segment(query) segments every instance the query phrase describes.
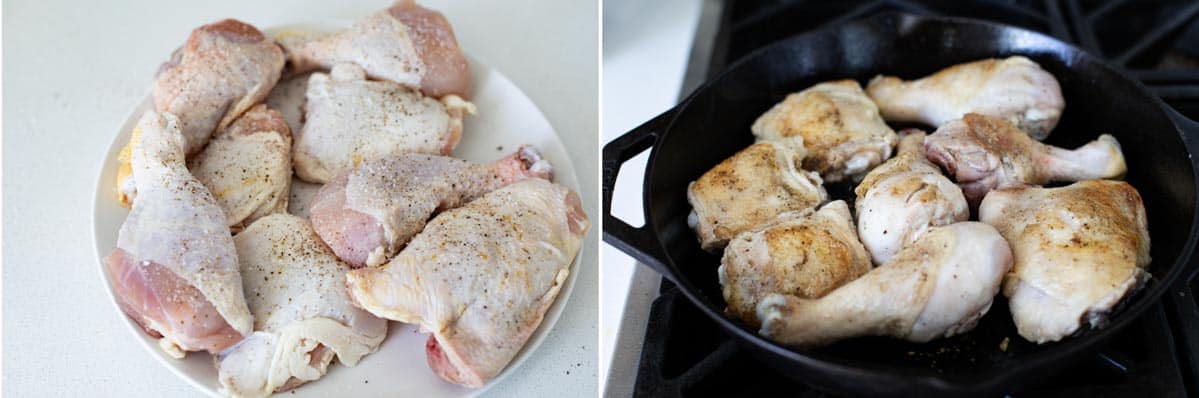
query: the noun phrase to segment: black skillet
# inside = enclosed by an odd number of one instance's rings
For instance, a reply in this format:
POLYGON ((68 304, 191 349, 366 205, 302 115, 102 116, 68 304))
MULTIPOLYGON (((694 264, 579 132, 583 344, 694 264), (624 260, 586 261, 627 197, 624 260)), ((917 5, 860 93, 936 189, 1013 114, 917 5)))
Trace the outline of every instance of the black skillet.
POLYGON ((1138 83, 1078 49, 1047 36, 1013 27, 965 19, 888 14, 786 39, 748 55, 696 90, 682 103, 607 144, 603 151, 604 239, 674 282, 699 309, 766 363, 787 376, 833 392, 859 395, 992 395, 1016 391, 1051 375, 1054 371, 1103 348, 1101 344, 1152 306, 1188 265, 1196 244, 1196 164, 1189 154, 1199 153, 1199 125, 1175 113, 1138 83), (1028 56, 1059 80, 1067 103, 1063 118, 1046 142, 1071 149, 1109 132, 1121 142, 1128 166, 1127 180, 1140 191, 1147 209, 1152 246, 1151 281, 1113 313, 1106 328, 1082 331, 1060 342, 1040 346, 1024 341, 1016 332, 1002 295, 972 333, 919 345, 887 338, 860 338, 813 350, 794 350, 763 338, 744 324, 721 315, 725 305, 716 277, 719 256, 702 251, 686 220, 690 208, 685 195, 686 186, 711 167, 753 142, 749 127, 755 118, 788 94, 822 81, 853 77, 863 82, 879 73, 914 79, 957 63, 1018 54, 1028 56), (647 224, 636 229, 611 215, 612 190, 621 163, 650 147, 642 200, 647 224), (1006 351, 999 347, 1007 338, 1006 351))

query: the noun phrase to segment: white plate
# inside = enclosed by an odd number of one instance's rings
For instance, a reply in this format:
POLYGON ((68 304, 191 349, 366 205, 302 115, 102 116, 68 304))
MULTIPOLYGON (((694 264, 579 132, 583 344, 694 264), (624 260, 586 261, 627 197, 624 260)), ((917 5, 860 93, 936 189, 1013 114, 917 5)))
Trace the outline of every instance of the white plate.
MULTIPOLYGON (((444 382, 427 367, 424 344, 428 335, 418 332, 416 326, 391 321, 388 337, 377 352, 366 357, 353 369, 335 363, 330 366, 328 374, 316 381, 305 384, 285 396, 309 397, 353 396, 358 397, 465 397, 477 395, 500 381, 519 367, 543 341, 559 318, 574 287, 580 253, 562 290, 541 324, 524 347, 502 373, 480 389, 470 389, 444 382)), ((473 57, 468 57, 474 81, 474 102, 478 108, 478 115, 466 117, 463 137, 453 156, 477 162, 489 162, 507 155, 523 144, 534 144, 554 166, 554 181, 578 192, 578 183, 570 158, 546 118, 525 94, 500 73, 473 57)), ((95 197, 93 221, 98 270, 113 304, 113 315, 125 319, 129 330, 154 358, 188 382, 212 396, 219 396, 220 387, 211 356, 203 352, 189 353, 185 359, 178 360, 168 357, 159 349, 156 341, 145 334, 137 324, 127 318, 118 308, 101 261, 115 248, 119 228, 129 212, 116 200, 115 181, 118 154, 129 138, 129 133, 141 114, 153 106, 148 93, 144 101, 132 111, 118 131, 100 168, 95 197)), ((347 21, 331 21, 265 29, 268 35, 284 30, 303 29, 331 30, 349 26, 347 21)), ((306 213, 304 203, 314 190, 314 184, 294 183, 293 195, 299 202, 292 206, 293 212, 306 213)))

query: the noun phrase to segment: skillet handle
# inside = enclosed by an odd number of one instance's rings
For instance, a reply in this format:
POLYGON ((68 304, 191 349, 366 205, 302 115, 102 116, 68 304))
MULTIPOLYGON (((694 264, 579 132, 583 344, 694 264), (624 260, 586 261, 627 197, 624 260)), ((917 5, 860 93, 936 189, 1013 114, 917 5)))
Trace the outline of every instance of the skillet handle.
POLYGON ((673 117, 675 109, 671 109, 650 120, 606 144, 603 149, 602 160, 603 179, 602 184, 603 240, 674 282, 677 275, 667 266, 666 255, 648 224, 635 228, 612 215, 611 210, 614 188, 620 168, 628 160, 653 146, 662 131, 673 117))

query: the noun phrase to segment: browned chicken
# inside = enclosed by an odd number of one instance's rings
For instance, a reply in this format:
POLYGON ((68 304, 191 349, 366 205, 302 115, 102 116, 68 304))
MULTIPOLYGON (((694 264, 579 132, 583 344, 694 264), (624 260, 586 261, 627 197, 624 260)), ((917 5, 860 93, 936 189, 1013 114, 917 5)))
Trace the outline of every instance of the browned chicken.
MULTIPOLYGON (((252 106, 264 100, 278 80, 285 61, 282 50, 253 26, 233 19, 228 19, 202 26, 193 31, 184 46, 174 51, 170 59, 160 67, 153 89, 155 111, 177 115, 185 139, 183 152, 190 156, 196 154, 205 146, 214 132, 227 126, 252 106)), ((128 206, 136 194, 136 182, 131 178, 128 145, 120 157, 117 187, 121 201, 128 206)))
POLYGON ((874 78, 868 85, 866 91, 878 106, 885 120, 901 122, 919 122, 939 127, 968 113, 983 114, 1008 121, 1037 140, 1045 139, 1057 123, 1065 105, 1060 86, 1054 77, 1033 61, 1020 55, 1003 59, 989 59, 955 65, 918 80, 906 81, 891 76, 874 78))
POLYGON ((688 186, 688 201, 694 208, 687 221, 696 232, 704 250, 715 251, 721 249, 737 234, 750 230, 773 219, 782 212, 813 208, 829 199, 818 174, 798 169, 804 153, 801 145, 798 152, 776 142, 761 142, 744 149, 717 165, 688 186))
POLYGON ((817 171, 826 182, 836 182, 845 178, 862 174, 890 157, 897 140, 895 132, 886 125, 879 113, 878 108, 865 94, 858 83, 852 80, 842 80, 818 84, 800 92, 791 94, 756 120, 750 129, 759 140, 778 141, 795 149, 806 148, 808 156, 802 160, 804 169, 817 171))
POLYGON ((723 294, 727 303, 726 314, 740 318, 755 329, 759 324, 756 311, 759 300, 772 293, 791 295, 804 298, 818 298, 871 270, 870 256, 858 240, 848 206, 844 201, 837 200, 826 204, 819 211, 807 210, 784 213, 762 230, 740 234, 731 241, 725 251, 718 272, 723 294))
POLYGON ((331 35, 310 40, 304 37, 281 37, 280 42, 287 51, 292 73, 300 73, 316 69, 330 69, 336 64, 350 62, 361 66, 370 78, 395 82, 437 98, 453 95, 468 99, 471 94, 471 77, 468 62, 459 47, 451 26, 441 13, 422 7, 412 0, 399 0, 392 6, 355 23, 348 29, 331 35))
POLYGON ((252 108, 227 127, 221 130, 202 151, 189 161, 189 168, 193 175, 211 191, 224 212, 231 228, 238 231, 260 217, 276 213, 286 213, 292 176, 291 141, 290 129, 279 113, 261 104, 252 108))
POLYGON ((1086 180, 1061 188, 1013 187, 991 191, 979 207, 979 220, 995 226, 1011 245, 1015 260, 1014 268, 1004 282, 1004 293, 1008 298, 1013 319, 1021 337, 1037 343, 1057 341, 1073 333, 1083 326, 1102 327, 1106 322, 1108 313, 1124 298, 1136 291, 1150 276, 1144 269, 1150 262, 1150 240, 1144 206, 1138 192, 1125 181, 1086 180))
POLYGON ((1052 182, 1069 182, 1089 179, 1122 177, 1126 171, 1126 164, 1119 144, 1114 137, 1104 134, 1096 140, 1074 150, 1067 150, 1037 142, 1005 120, 977 114, 968 114, 962 119, 948 122, 927 138, 925 144, 928 158, 946 170, 949 175, 953 176, 972 206, 977 205, 990 190, 1011 185, 1026 184, 1042 185, 1052 182))

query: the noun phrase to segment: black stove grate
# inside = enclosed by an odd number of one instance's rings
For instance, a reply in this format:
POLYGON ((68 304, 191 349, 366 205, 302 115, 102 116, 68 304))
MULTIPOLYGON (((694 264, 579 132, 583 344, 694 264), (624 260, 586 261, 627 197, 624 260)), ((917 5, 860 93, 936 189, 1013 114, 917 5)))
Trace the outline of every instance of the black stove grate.
MULTIPOLYGON (((1007 24, 1048 34, 1086 50, 1138 80, 1176 110, 1193 120, 1199 120, 1199 0, 1131 0, 984 0, 980 1, 912 0, 843 1, 833 0, 726 0, 708 61, 707 76, 712 77, 733 61, 758 48, 793 35, 887 12, 967 17, 1007 24)), ((1199 286, 1199 267, 1184 276, 1163 301, 1115 338, 1096 356, 1058 374, 1045 383, 1014 392, 1013 396, 1046 397, 1172 397, 1199 396, 1199 286)), ((741 349, 665 279, 659 296, 652 305, 634 392, 636 397, 770 397, 823 397, 829 395, 780 375, 741 349)))

